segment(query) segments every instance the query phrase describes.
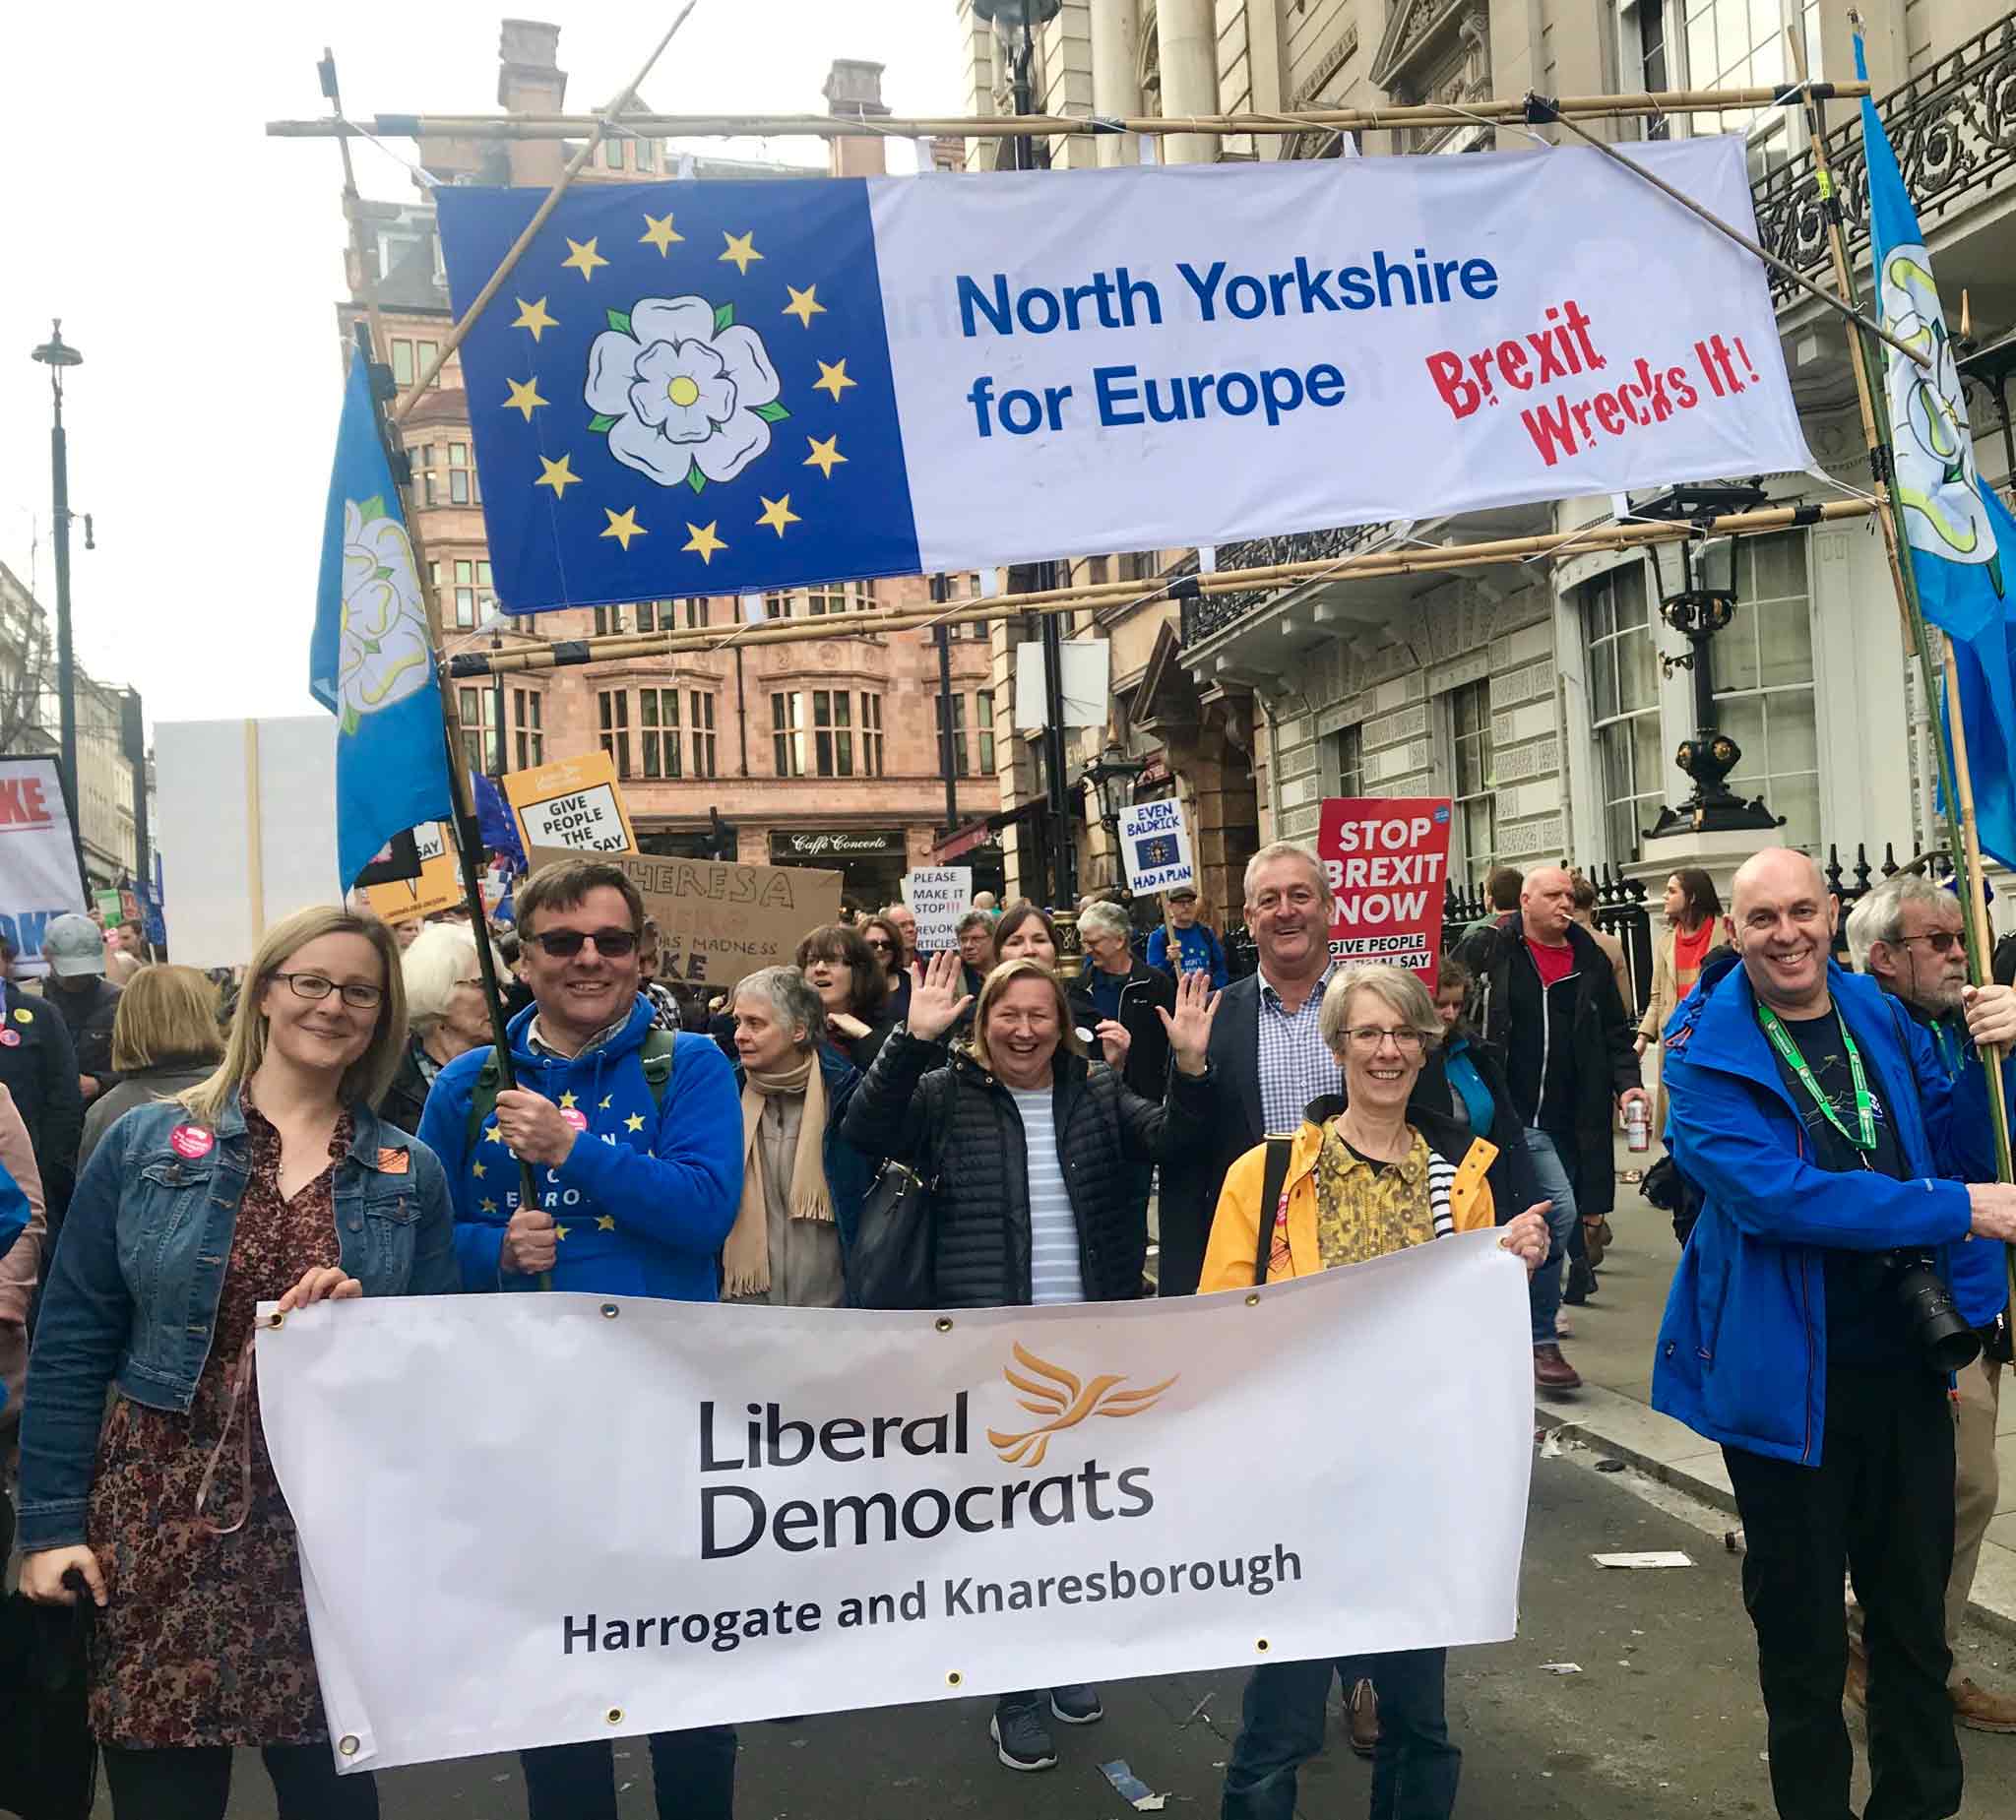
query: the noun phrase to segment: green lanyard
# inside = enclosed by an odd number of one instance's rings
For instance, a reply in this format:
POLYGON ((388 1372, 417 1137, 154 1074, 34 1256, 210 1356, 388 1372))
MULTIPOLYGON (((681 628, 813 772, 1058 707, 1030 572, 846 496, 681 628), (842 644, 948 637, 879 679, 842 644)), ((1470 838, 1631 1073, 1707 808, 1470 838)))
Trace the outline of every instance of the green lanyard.
POLYGON ((1757 1005, 1758 1021, 1777 1052, 1815 1102, 1816 1106, 1846 1141, 1863 1154, 1874 1152, 1877 1143, 1874 1114, 1874 1098, 1869 1090, 1858 1047, 1843 1019, 1836 1015, 1852 1075, 1859 1136, 1850 1131, 1837 1114, 1828 1098, 1821 1091, 1807 1061, 1790 1036, 1781 1019, 1769 1006, 1757 1005))

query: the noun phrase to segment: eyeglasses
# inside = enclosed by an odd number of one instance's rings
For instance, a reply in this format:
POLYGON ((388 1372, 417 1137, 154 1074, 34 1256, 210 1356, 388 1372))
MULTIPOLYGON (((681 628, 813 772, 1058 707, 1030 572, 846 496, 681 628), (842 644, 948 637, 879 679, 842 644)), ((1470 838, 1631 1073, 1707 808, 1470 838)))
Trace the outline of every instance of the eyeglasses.
POLYGON ((1420 1051, 1424 1039, 1421 1032, 1411 1027, 1392 1029, 1370 1026, 1351 1027, 1345 1034, 1354 1047, 1368 1052, 1375 1052, 1390 1037, 1401 1054, 1412 1054, 1420 1051))
POLYGON ((1944 956, 1958 949, 1964 951, 1965 936, 1963 932, 1942 930, 1921 935, 1898 937, 1900 945, 1916 942, 1923 942, 1929 945, 1935 954, 1944 956))
POLYGON ((866 937, 865 941, 867 946, 872 950, 886 953, 891 951, 892 945, 886 938, 866 937))
POLYGON ((564 960, 573 958, 580 953, 585 943, 593 942, 598 955, 607 958, 622 958, 631 955, 638 948, 638 937, 633 931, 618 929, 606 929, 589 932, 563 929, 527 935, 524 939, 538 944, 549 958, 564 960))
POLYGON ((479 976, 459 978, 454 983, 458 986, 481 990, 484 986, 484 980, 479 976))
POLYGON ((347 982, 341 985, 326 976, 311 973, 277 973, 271 977, 284 981, 297 997, 313 1002, 325 999, 333 991, 339 992, 344 1003, 355 1008, 370 1009, 377 1007, 384 998, 384 988, 361 982, 347 982))

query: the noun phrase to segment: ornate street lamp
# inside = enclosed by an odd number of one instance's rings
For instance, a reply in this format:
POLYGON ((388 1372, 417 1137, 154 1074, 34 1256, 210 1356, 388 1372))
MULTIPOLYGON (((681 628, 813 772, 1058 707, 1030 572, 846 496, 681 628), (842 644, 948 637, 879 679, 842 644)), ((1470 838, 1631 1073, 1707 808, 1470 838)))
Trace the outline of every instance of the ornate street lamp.
POLYGON ((1108 741, 1098 758, 1087 762, 1081 771, 1080 784, 1093 789, 1105 830, 1114 869, 1114 883, 1124 901, 1132 899, 1126 883, 1126 868, 1119 847, 1118 822, 1121 809, 1126 806, 1131 785, 1146 768, 1145 761, 1129 760, 1116 741, 1108 741))
MULTIPOLYGON (((1694 833, 1775 829, 1782 823, 1757 797, 1744 802, 1724 782, 1741 761, 1741 748, 1716 724, 1711 641, 1732 623, 1737 603, 1734 582, 1734 537, 1709 537, 1698 531, 1687 538, 1654 546, 1655 564, 1662 591, 1661 619, 1689 642, 1687 653, 1660 659, 1664 674, 1682 667, 1691 673, 1695 730, 1676 747, 1675 764, 1693 781, 1694 790, 1684 804, 1666 808, 1646 838, 1653 839, 1694 833)), ((1767 496, 1761 485, 1678 485, 1632 509, 1635 517, 1703 524, 1721 515, 1755 509, 1767 496)))
MULTIPOLYGON (((64 371, 83 364, 82 352, 62 340, 58 318, 54 321, 50 340, 32 350, 32 358, 50 368, 53 402, 51 457, 55 556, 60 765, 82 884, 86 880, 81 832, 82 810, 79 788, 75 676, 70 589, 70 527, 74 516, 69 505, 66 428, 63 422, 64 371)), ((87 520, 87 548, 93 545, 87 520)))

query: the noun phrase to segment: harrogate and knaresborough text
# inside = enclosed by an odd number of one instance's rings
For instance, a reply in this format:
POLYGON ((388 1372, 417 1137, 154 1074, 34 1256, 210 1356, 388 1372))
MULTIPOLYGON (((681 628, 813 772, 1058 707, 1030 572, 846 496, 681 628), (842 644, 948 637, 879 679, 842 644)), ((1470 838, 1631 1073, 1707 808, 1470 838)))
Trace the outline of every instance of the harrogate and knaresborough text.
MULTIPOLYGON (((1278 1541, 1268 1553, 1130 1566, 1109 1557, 1105 1566, 1084 1572, 996 1581, 966 1576, 941 1580, 938 1617, 959 1618, 1127 1601, 1226 1590, 1262 1598, 1303 1577, 1299 1555, 1278 1541)), ((828 1614, 818 1602, 780 1600, 771 1605, 740 1607, 708 1613, 562 1614, 562 1655, 615 1653, 704 1645, 721 1654, 768 1637, 815 1634, 823 1628, 828 1614)), ((908 1591, 843 1599, 833 1614, 836 1629, 919 1621, 930 1615, 926 1582, 919 1578, 908 1591)))

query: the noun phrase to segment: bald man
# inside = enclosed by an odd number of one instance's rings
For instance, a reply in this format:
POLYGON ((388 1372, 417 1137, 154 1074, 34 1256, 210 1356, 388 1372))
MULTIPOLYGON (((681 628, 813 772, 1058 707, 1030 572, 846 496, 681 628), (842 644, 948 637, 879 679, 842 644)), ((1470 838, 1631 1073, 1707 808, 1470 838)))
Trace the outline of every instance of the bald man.
MULTIPOLYGON (((1872 1813, 1909 1820, 1956 1814, 1962 1793, 1943 1608, 1954 1539, 1954 1443, 1946 1375, 1899 1277, 1914 1259, 1954 1288, 1958 1328, 1993 1318, 1984 1273, 1954 1269, 1969 1241, 2016 1239, 2016 1187, 1994 1182, 1984 1071, 1949 1075, 1924 1029, 1874 981, 1846 973, 1829 958, 1838 908, 1809 857, 1783 847, 1756 854, 1736 874, 1728 931, 1740 963, 1688 997, 1666 1036, 1671 1157, 1704 1197, 1670 1294, 1654 1363, 1653 1404, 1722 1445, 1744 1530, 1743 1600, 1756 1629, 1773 1788, 1781 1820, 1847 1820, 1853 1753, 1841 1707, 1848 1653, 1841 1581, 1851 1570, 1865 1612, 1872 1813)), ((2016 1038, 2016 994, 1994 985, 1962 994, 1967 1033, 1978 1046, 2016 1038)))
POLYGON ((1613 1110, 1631 1099, 1644 1099, 1630 1022, 1607 959, 1573 914, 1573 881, 1560 866, 1542 866, 1524 875, 1517 913, 1471 930, 1456 955, 1473 976, 1471 1023, 1502 1064, 1543 1194, 1550 1201, 1551 1255, 1529 1283, 1536 1389, 1551 1391, 1577 1390, 1581 1378, 1560 1352, 1558 1330, 1563 1265, 1578 1219, 1598 1220, 1614 1206, 1613 1110))

